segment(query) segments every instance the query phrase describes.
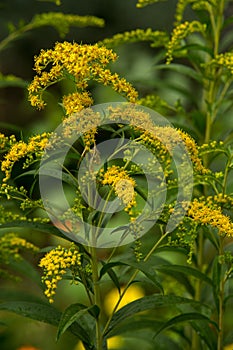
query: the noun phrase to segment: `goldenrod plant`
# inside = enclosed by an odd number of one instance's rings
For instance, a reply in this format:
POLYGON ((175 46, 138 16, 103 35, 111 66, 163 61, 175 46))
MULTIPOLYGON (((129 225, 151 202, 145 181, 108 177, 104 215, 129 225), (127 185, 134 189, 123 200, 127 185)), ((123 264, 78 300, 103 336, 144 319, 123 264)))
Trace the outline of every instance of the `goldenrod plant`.
MULTIPOLYGON (((225 0, 177 0, 172 32, 148 29, 137 29, 118 34, 95 43, 87 44, 66 41, 56 42, 52 48, 42 49, 34 59, 35 76, 27 88, 29 103, 39 110, 46 109, 50 102, 50 97, 47 93, 51 86, 66 82, 70 91, 61 95, 58 101, 63 116, 56 128, 26 138, 0 133, 1 168, 0 246, 1 272, 6 279, 9 267, 13 274, 16 267, 15 261, 22 260, 21 250, 30 251, 37 263, 31 262, 29 271, 41 272, 40 293, 36 300, 2 300, 0 310, 7 310, 57 327, 55 349, 66 333, 70 332, 76 339, 76 350, 138 349, 217 350, 233 348, 231 317, 233 310, 233 244, 233 188, 232 177, 233 159, 232 82, 233 64, 230 2, 225 0), (150 50, 154 50, 155 63, 153 67, 160 82, 142 90, 137 83, 126 78, 114 70, 118 46, 149 41, 150 50), (92 86, 108 86, 119 95, 119 101, 95 101, 92 86), (75 291, 75 303, 62 297, 62 285, 75 291), (47 236, 47 246, 38 241, 38 235, 47 236), (30 242, 19 236, 30 230, 30 242), (171 83, 172 79, 183 82, 185 76, 184 86, 171 83)), ((15 35, 48 22, 57 28, 61 35, 65 35, 71 25, 104 25, 100 19, 49 13, 36 16, 29 24, 15 31, 15 35)), ((137 8, 149 6, 156 11, 158 0, 138 0, 137 8)))

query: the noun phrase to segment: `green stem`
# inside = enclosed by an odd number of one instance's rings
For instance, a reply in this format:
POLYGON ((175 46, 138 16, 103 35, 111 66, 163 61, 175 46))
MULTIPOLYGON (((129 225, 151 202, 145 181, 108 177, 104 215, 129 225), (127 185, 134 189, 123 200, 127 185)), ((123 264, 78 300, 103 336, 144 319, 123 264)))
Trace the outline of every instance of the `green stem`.
MULTIPOLYGON (((109 200, 111 196, 114 191, 114 186, 112 186, 109 191, 107 196, 105 200, 105 204, 104 205, 101 213, 99 218, 96 232, 96 237, 98 237, 98 232, 102 222, 105 214, 105 210, 109 202, 109 200)), ((122 169, 126 169, 129 164, 131 160, 127 160, 127 161, 122 169)), ((134 154, 134 157, 138 152, 138 150, 136 150, 134 154)), ((116 152, 116 151, 112 154, 117 154, 117 153, 119 150, 116 152)))
POLYGON ((222 184, 223 188, 222 193, 225 194, 227 185, 228 174, 229 174, 231 162, 232 162, 233 156, 228 156, 227 164, 226 164, 224 176, 223 182, 223 186, 222 184))
MULTIPOLYGON (((203 267, 203 255, 204 241, 203 232, 200 232, 198 238, 198 242, 197 251, 198 249, 197 256, 197 269, 200 271, 202 271, 203 267)), ((192 350, 195 350, 200 348, 200 340, 198 335, 196 331, 194 329, 192 332, 192 350)), ((194 297, 195 301, 200 301, 201 297, 201 280, 199 279, 197 279, 195 283, 195 295, 194 297)))
MULTIPOLYGON (((213 6, 209 5, 208 10, 210 15, 211 27, 212 25, 213 40, 210 40, 213 45, 213 49, 214 57, 218 56, 219 50, 219 46, 222 27, 224 10, 225 0, 219 0, 219 4, 217 9, 213 6)), ((217 95, 217 90, 218 82, 217 78, 209 81, 206 93, 208 95, 203 100, 207 102, 206 124, 205 139, 205 143, 209 142, 211 134, 211 130, 212 124, 216 116, 217 112, 217 107, 214 111, 209 108, 215 106, 215 103, 217 95)), ((217 72, 216 68, 214 68, 213 76, 215 76, 217 72)))
POLYGON ((98 306, 100 311, 100 313, 97 319, 96 320, 96 350, 102 350, 103 348, 103 342, 101 326, 101 309, 102 311, 101 298, 99 282, 98 262, 97 255, 97 249, 94 247, 90 247, 90 251, 92 258, 92 278, 93 282, 94 300, 94 304, 98 306))
POLYGON ((10 34, 4 39, 0 42, 0 51, 4 50, 9 44, 12 41, 16 39, 24 33, 34 28, 31 24, 28 24, 21 28, 17 30, 16 30, 10 34))
MULTIPOLYGON (((219 301, 218 320, 218 324, 219 330, 218 335, 217 346, 217 350, 222 350, 223 348, 223 315, 224 293, 225 281, 223 277, 221 275, 219 286, 219 301)), ((223 241, 224 237, 220 237, 219 253, 219 257, 220 256, 224 254, 223 247, 223 241)))
POLYGON ((90 293, 89 288, 86 281, 85 275, 81 270, 80 273, 81 280, 84 286, 85 290, 87 294, 88 300, 89 298, 90 305, 93 305, 93 302, 92 297, 90 293))
MULTIPOLYGON (((117 302, 115 305, 113 310, 105 326, 103 334, 104 332, 104 335, 108 328, 113 316, 117 309, 121 301, 127 290, 136 277, 137 275, 140 271, 139 269, 136 269, 121 293, 117 302)), ((155 250, 163 240, 167 237, 170 232, 167 232, 163 234, 162 235, 159 240, 158 240, 147 254, 143 260, 143 262, 146 262, 148 260, 155 250)))

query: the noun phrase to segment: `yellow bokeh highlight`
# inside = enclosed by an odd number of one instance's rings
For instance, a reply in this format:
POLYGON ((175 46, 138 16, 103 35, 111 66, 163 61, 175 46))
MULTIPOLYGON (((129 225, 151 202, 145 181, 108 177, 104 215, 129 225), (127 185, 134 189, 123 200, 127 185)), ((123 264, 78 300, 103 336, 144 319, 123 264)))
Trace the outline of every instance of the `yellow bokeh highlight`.
POLYGON ((224 347, 224 350, 233 350, 233 343, 231 344, 229 344, 224 347))
MULTIPOLYGON (((115 336, 113 337, 112 337, 108 339, 107 340, 107 346, 109 350, 113 349, 117 349, 117 348, 122 346, 124 342, 122 337, 120 336, 115 336)), ((84 346, 83 346, 82 342, 80 342, 75 346, 74 350, 85 350, 84 346)))
MULTIPOLYGON (((117 309, 118 310, 129 303, 133 301, 141 298, 145 295, 144 290, 140 287, 136 285, 131 285, 127 290, 122 299, 117 309)), ((107 315, 110 315, 119 299, 119 294, 118 290, 115 288, 105 295, 104 300, 104 308, 107 315)), ((122 286, 121 290, 121 294, 122 293, 124 289, 122 286)))

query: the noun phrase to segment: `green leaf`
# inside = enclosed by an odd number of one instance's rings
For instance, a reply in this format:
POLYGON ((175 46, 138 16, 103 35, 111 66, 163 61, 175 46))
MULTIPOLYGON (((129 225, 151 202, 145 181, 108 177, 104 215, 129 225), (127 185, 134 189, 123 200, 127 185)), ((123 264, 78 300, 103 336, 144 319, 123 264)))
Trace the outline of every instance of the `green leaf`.
POLYGON ((164 293, 163 287, 161 284, 158 280, 157 277, 157 275, 154 269, 152 268, 150 260, 149 262, 139 261, 141 262, 136 262, 129 260, 127 264, 135 269, 137 269, 143 273, 159 290, 163 295, 164 293))
MULTIPOLYGON (((191 324, 194 329, 195 329, 201 339, 203 339, 206 344, 210 350, 216 350, 216 346, 217 340, 216 333, 214 332, 206 321, 199 320, 197 321, 191 321, 191 324)), ((215 323, 215 327, 217 328, 217 326, 215 323)), ((212 321, 211 324, 213 323, 212 321)))
POLYGON ((154 67, 156 70, 165 69, 171 70, 180 73, 178 74, 183 74, 184 76, 188 76, 193 79, 199 82, 201 82, 203 78, 202 77, 202 76, 193 69, 187 66, 181 64, 177 64, 171 63, 168 65, 165 64, 157 65, 154 67))
POLYGON ((28 85, 30 83, 20 78, 13 75, 4 75, 0 73, 0 88, 13 87, 15 87, 26 88, 28 85))
MULTIPOLYGON (((57 170, 49 168, 49 173, 46 166, 46 164, 44 167, 40 168, 40 176, 45 175, 43 176, 48 176, 56 179, 60 179, 61 177, 61 172, 57 170)), ((69 174, 63 172, 62 175, 62 181, 68 184, 77 188, 78 182, 74 177, 69 174)), ((29 171, 18 176, 19 177, 25 176, 26 175, 30 175, 36 172, 34 171, 36 170, 31 170, 33 171, 29 171)))
MULTIPOLYGON (((13 312, 22 316, 27 317, 31 319, 50 324, 58 327, 62 313, 50 305, 45 303, 32 302, 22 301, 12 301, 4 303, 0 304, 0 310, 3 310, 13 312)), ((90 343, 89 336, 83 327, 77 323, 73 323, 70 328, 70 331, 75 335, 81 340, 87 343, 90 343)))
POLYGON ((44 303, 44 302, 41 298, 41 297, 35 294, 31 294, 31 292, 25 289, 18 289, 21 287, 16 288, 13 284, 12 288, 9 288, 9 286, 0 288, 0 300, 4 300, 4 302, 14 301, 17 300, 35 302, 40 303, 44 303))
POLYGON ((67 237, 63 235, 61 231, 51 224, 47 223, 42 223, 30 221, 19 220, 15 220, 10 222, 4 223, 0 225, 0 229, 10 228, 15 227, 24 227, 29 228, 40 231, 41 232, 48 233, 68 240, 72 242, 76 242, 76 241, 72 239, 72 235, 70 233, 70 237, 67 237))
POLYGON ((47 323, 56 326, 59 324, 59 321, 61 314, 60 312, 50 305, 43 303, 34 302, 20 301, 8 301, 10 302, 1 303, 0 306, 0 310, 4 310, 13 312, 22 316, 30 318, 38 321, 47 323))
POLYGON ((100 270, 99 281, 103 276, 103 275, 107 273, 120 293, 121 286, 120 285, 119 280, 116 274, 113 270, 112 267, 123 265, 125 265, 124 263, 118 262, 104 263, 102 260, 101 262, 103 265, 102 269, 100 270))
POLYGON ((187 313, 176 316, 171 319, 167 322, 164 323, 157 332, 156 331, 155 337, 161 332, 164 330, 174 326, 175 325, 179 323, 196 320, 201 320, 207 322, 207 324, 211 323, 212 324, 217 328, 218 328, 216 323, 211 320, 206 316, 200 313, 195 313, 191 312, 193 313, 187 313))
POLYGON ((106 332, 106 334, 119 325, 123 321, 128 317, 136 314, 141 311, 152 310, 157 308, 166 307, 178 306, 184 304, 188 304, 194 307, 200 307, 204 305, 191 299, 185 298, 180 297, 171 295, 171 296, 167 295, 163 296, 159 294, 153 294, 155 295, 146 296, 130 303, 123 307, 118 311, 114 315, 112 319, 106 332))
POLYGON ((218 252, 219 248, 219 241, 218 237, 216 237, 213 233, 209 228, 210 227, 203 227, 203 229, 205 236, 213 245, 216 249, 218 252))
POLYGON ((130 317, 126 319, 126 321, 121 322, 121 324, 113 329, 107 334, 107 338, 109 338, 117 335, 121 335, 125 333, 129 333, 129 334, 139 330, 147 329, 151 329, 155 331, 163 325, 163 322, 159 321, 144 315, 139 315, 130 318, 130 317))
POLYGON ((227 295, 225 299, 224 300, 224 304, 225 306, 227 302, 232 298, 233 298, 233 293, 228 295, 227 295))
POLYGON ((78 304, 73 304, 68 307, 63 313, 60 320, 58 327, 57 333, 56 340, 59 340, 60 336, 76 321, 78 320, 84 315, 88 313, 94 317, 97 318, 99 314, 99 309, 96 305, 90 306, 92 307, 87 307, 83 304, 77 303, 78 304))
POLYGON ((39 286, 42 287, 41 277, 37 269, 30 263, 26 260, 22 259, 24 260, 16 261, 12 260, 10 263, 10 265, 14 270, 20 273, 28 278, 29 278, 39 286))
POLYGON ((170 272, 179 272, 184 274, 188 276, 190 275, 199 279, 211 285, 213 285, 212 281, 209 277, 198 270, 189 266, 176 265, 170 264, 172 265, 161 265, 156 267, 157 270, 165 273, 170 272))
POLYGON ((4 122, 0 122, 0 128, 3 129, 11 130, 18 133, 22 132, 22 129, 19 127, 15 125, 8 123, 4 122))
MULTIPOLYGON (((181 47, 180 51, 189 49, 187 50, 192 51, 190 50, 194 51, 196 53, 198 51, 202 51, 209 54, 212 59, 213 55, 213 52, 208 46, 195 43, 191 43, 193 44, 188 44, 181 47)), ((179 51, 179 50, 180 49, 176 50, 177 51, 179 51)))
POLYGON ((174 272, 171 267, 171 269, 168 268, 173 265, 171 264, 167 264, 165 265, 156 266, 156 270, 157 270, 161 272, 166 274, 177 280, 180 283, 185 286, 186 289, 193 297, 195 292, 194 289, 194 288, 190 281, 190 280, 187 274, 184 273, 184 271, 180 272, 181 271, 175 271, 175 274, 174 272), (162 269, 161 266, 163 266, 163 268, 162 269), (160 267, 161 269, 161 271, 160 270, 160 267))
POLYGON ((136 185, 135 190, 146 202, 148 198, 148 194, 144 192, 144 191, 141 187, 137 186, 136 185))

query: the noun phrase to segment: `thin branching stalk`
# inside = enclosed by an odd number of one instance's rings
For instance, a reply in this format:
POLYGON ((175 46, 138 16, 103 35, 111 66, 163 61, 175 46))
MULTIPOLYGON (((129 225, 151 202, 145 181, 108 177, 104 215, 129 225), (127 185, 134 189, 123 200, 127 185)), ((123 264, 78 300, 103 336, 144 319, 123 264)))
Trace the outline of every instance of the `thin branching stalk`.
MULTIPOLYGON (((119 298, 113 309, 113 310, 106 324, 104 329, 104 333, 106 332, 108 328, 113 316, 117 309, 122 299, 127 291, 127 290, 131 284, 135 279, 140 270, 138 269, 136 269, 121 293, 120 294, 119 298)), ((143 260, 143 262, 146 262, 161 243, 170 233, 171 232, 167 232, 163 234, 162 234, 158 241, 156 242, 147 254, 143 260)))

